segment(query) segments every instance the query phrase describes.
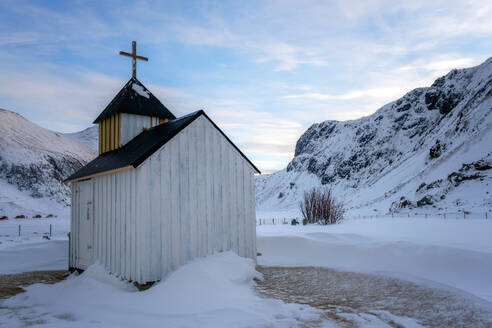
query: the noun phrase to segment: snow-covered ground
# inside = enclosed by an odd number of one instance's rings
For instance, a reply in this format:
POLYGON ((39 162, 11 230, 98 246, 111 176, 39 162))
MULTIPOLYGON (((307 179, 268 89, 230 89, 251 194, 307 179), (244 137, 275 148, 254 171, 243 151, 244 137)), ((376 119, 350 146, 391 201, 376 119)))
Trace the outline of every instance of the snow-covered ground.
MULTIPOLYGON (((254 278, 259 275, 254 269, 254 263, 230 253, 221 253, 190 262, 147 291, 139 292, 131 285, 123 282, 96 265, 81 275, 72 275, 66 280, 54 285, 37 284, 26 287, 25 293, 0 301, 0 326, 15 327, 34 322, 40 326, 59 327, 133 327, 137 325, 180 327, 208 326, 219 327, 276 326, 285 327, 303 326, 322 326, 333 327, 339 325, 321 310, 307 305, 286 304, 278 300, 262 298, 253 292, 254 278)), ((479 305, 481 316, 492 316, 492 220, 389 218, 359 220, 355 218, 334 226, 319 226, 263 225, 257 227, 258 265, 281 267, 304 266, 324 267, 341 271, 369 273, 373 277, 388 277, 410 282, 427 290, 441 291, 447 295, 459 295, 459 300, 466 300, 463 309, 479 305)), ((18 237, 16 228, 20 220, 0 221, 0 273, 13 273, 32 270, 65 269, 67 265, 67 235, 69 222, 67 218, 31 220, 21 222, 26 235, 18 237), (41 239, 50 222, 53 229, 52 240, 41 239)), ((376 316, 367 315, 367 311, 361 314, 340 313, 362 327, 389 327, 385 316, 405 327, 420 327, 418 320, 391 313, 382 313, 375 310, 376 316)), ((447 316, 459 315, 451 312, 447 316)))
POLYGON ((63 270, 67 269, 68 263, 68 238, 67 234, 70 229, 70 220, 65 216, 60 217, 33 219, 10 219, 6 221, 0 221, 0 274, 9 274, 43 270, 63 270), (51 227, 51 237, 50 234, 50 225, 51 227), (47 237, 51 239, 44 239, 47 237))
POLYGON ((426 219, 404 218, 377 218, 379 219, 349 220, 341 224, 329 226, 312 225, 304 226, 276 225, 263 225, 257 227, 257 250, 263 255, 257 259, 259 264, 270 266, 318 266, 350 271, 383 274, 421 283, 427 282, 458 289, 492 302, 492 220, 463 220, 430 218, 426 219))
POLYGON ((285 304, 278 300, 261 298, 252 291, 253 278, 258 276, 252 260, 241 258, 231 252, 214 254, 205 259, 198 259, 182 267, 171 274, 162 282, 147 291, 139 292, 134 286, 108 274, 102 267, 95 265, 79 276, 73 275, 66 280, 55 285, 37 284, 27 287, 25 292, 2 302, 0 308, 0 323, 11 328, 34 322, 39 326, 54 327, 222 327, 250 327, 265 326, 292 327, 303 321, 319 320, 321 311, 305 306, 294 304, 285 304))

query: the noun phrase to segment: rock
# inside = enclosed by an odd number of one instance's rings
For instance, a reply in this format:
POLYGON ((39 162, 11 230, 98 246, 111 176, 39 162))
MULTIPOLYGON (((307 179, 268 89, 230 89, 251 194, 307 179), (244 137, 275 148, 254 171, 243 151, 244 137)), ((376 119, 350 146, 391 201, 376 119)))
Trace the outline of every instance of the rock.
POLYGON ((432 159, 438 158, 442 153, 443 149, 441 146, 439 139, 437 139, 435 145, 430 148, 429 153, 429 157, 432 159))
POLYGON ((434 203, 433 197, 428 195, 424 196, 424 197, 417 201, 417 205, 418 207, 422 207, 428 205, 433 205, 434 203))
POLYGON ((426 183, 421 183, 423 184, 420 184, 416 191, 416 192, 420 192, 426 185, 426 183))
POLYGON ((414 207, 411 201, 402 196, 399 201, 395 201, 391 204, 390 208, 390 212, 397 212, 402 209, 407 208, 412 208, 414 207))
POLYGON ((492 168, 492 163, 488 161, 482 160, 480 160, 474 163, 474 168, 479 171, 481 171, 488 170, 492 168))
POLYGON ((463 181, 483 178, 483 176, 477 173, 468 175, 462 173, 456 172, 451 172, 453 173, 449 174, 447 178, 449 182, 450 182, 456 187, 460 185, 463 181))

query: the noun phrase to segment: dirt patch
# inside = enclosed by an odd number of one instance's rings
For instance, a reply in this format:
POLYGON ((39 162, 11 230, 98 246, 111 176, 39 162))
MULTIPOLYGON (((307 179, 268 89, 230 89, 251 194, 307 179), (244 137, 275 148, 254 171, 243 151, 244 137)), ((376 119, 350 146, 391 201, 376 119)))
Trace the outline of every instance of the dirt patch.
POLYGON ((58 270, 56 271, 37 271, 15 274, 0 275, 0 299, 10 297, 25 291, 22 287, 37 283, 53 284, 65 279, 70 273, 64 270, 58 270))
POLYGON ((381 322, 391 327, 406 327, 405 323, 410 317, 415 322, 426 327, 492 327, 492 316, 491 309, 483 307, 465 296, 460 296, 450 291, 425 287, 417 284, 397 279, 382 276, 349 272, 343 272, 325 268, 311 267, 266 267, 258 266, 257 270, 263 274, 264 281, 256 281, 255 289, 261 296, 279 299, 285 302, 304 304, 323 310, 325 318, 336 322, 342 327, 355 327, 364 326, 364 322, 371 321, 381 322))

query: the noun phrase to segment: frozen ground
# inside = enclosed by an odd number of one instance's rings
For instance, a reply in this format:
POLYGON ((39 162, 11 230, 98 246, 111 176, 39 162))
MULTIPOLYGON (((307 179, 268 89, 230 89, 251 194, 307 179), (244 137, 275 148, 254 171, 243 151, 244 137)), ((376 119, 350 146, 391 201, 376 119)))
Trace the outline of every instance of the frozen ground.
POLYGON ((28 325, 51 327, 216 327, 250 327, 265 326, 292 327, 319 320, 322 312, 306 305, 286 304, 279 300, 263 298, 256 295, 251 287, 253 283, 253 278, 260 275, 255 271, 253 261, 241 258, 230 252, 214 254, 205 259, 198 259, 182 267, 168 276, 166 280, 143 292, 137 292, 136 288, 106 273, 104 269, 95 264, 80 276, 72 275, 66 280, 54 285, 36 284, 25 288, 27 292, 7 299, 0 303, 0 324, 9 327, 28 325))
POLYGON ((296 303, 305 304, 323 310, 323 318, 333 321, 340 327, 443 327, 449 328, 458 327, 491 327, 492 321, 490 305, 468 295, 462 295, 441 288, 431 287, 394 278, 390 278, 380 275, 350 272, 318 267, 268 267, 258 266, 257 268, 263 275, 264 279, 255 285, 256 290, 262 295, 279 299, 289 303, 296 303))
MULTIPOLYGON (((401 219, 381 219, 351 220, 335 226, 317 226, 264 225, 257 227, 258 265, 265 278, 256 284, 252 279, 259 276, 252 262, 238 257, 231 253, 223 253, 194 261, 171 274, 162 282, 145 292, 137 292, 132 285, 123 282, 96 266, 78 276, 74 275, 55 285, 36 284, 25 288, 25 293, 0 301, 0 327, 14 327, 28 325, 48 327, 133 327, 137 325, 183 327, 205 326, 216 327, 276 326, 337 327, 456 327, 471 324, 475 327, 492 327, 492 220, 401 219)), ((0 221, 0 274, 39 270, 61 270, 66 268, 68 220, 67 218, 0 221), (41 238, 49 227, 52 222, 54 241, 41 238), (20 237, 16 236, 19 221, 26 233, 20 237)))
POLYGON ((470 293, 491 302, 492 296, 492 220, 420 219, 391 219, 381 218, 379 219, 349 220, 342 224, 330 226, 311 225, 307 226, 273 225, 264 225, 257 227, 257 249, 263 254, 258 260, 259 264, 269 266, 318 266, 350 271, 383 274, 421 283, 436 283, 470 293))

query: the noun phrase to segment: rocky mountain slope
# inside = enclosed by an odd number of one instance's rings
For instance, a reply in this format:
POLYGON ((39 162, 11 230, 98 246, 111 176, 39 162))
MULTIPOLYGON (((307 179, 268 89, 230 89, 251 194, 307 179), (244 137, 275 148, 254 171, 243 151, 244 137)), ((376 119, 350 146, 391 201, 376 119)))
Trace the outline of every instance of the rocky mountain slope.
POLYGON ((96 151, 87 147, 80 143, 55 132, 44 129, 33 123, 16 113, 5 110, 0 110, 0 215, 14 211, 24 214, 21 210, 28 210, 32 207, 37 207, 45 199, 53 200, 60 204, 66 205, 70 203, 70 188, 62 182, 68 175, 92 159, 97 155, 96 151))
POLYGON ((433 83, 431 87, 414 89, 398 100, 384 106, 371 115, 357 120, 347 121, 329 121, 313 124, 297 141, 294 158, 285 169, 271 175, 257 177, 256 184, 257 207, 261 210, 286 209, 296 209, 304 191, 315 186, 329 187, 346 202, 347 208, 351 210, 404 211, 413 209, 442 211, 484 209, 492 209, 492 57, 480 65, 469 69, 453 70, 433 83))

